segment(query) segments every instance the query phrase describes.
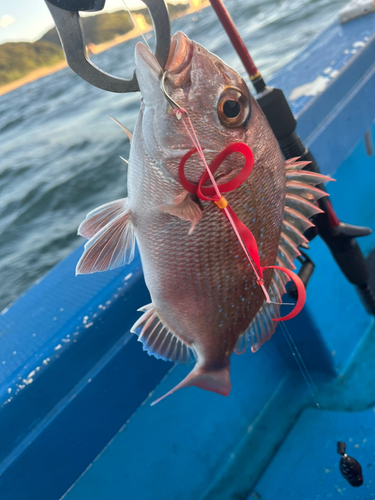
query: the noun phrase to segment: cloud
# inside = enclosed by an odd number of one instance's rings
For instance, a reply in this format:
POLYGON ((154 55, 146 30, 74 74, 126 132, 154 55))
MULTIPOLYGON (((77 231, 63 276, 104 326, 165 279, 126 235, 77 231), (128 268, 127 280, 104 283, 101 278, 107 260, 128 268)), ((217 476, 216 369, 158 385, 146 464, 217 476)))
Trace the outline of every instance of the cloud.
POLYGON ((1 17, 0 18, 0 27, 4 28, 8 28, 7 27, 15 22, 15 19, 11 16, 6 14, 1 17))

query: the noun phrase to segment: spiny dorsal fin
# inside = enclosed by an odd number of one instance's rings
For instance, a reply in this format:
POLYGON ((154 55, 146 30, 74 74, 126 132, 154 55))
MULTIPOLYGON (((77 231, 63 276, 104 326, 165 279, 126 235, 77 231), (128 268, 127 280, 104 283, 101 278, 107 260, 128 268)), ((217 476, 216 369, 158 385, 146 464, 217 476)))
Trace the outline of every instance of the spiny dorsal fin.
POLYGON ((323 196, 327 196, 327 193, 313 186, 333 179, 323 175, 305 170, 301 170, 302 166, 306 166, 306 162, 297 162, 298 158, 294 158, 286 161, 286 191, 284 217, 279 245, 279 251, 277 255, 278 262, 282 265, 290 269, 294 269, 293 261, 296 255, 296 250, 293 246, 297 247, 302 243, 307 242, 303 233, 314 224, 308 219, 312 216, 322 212, 314 203, 323 196))
POLYGON ((283 284, 275 278, 277 270, 275 270, 268 292, 273 303, 269 304, 265 302, 259 310, 247 329, 238 339, 234 352, 237 354, 243 354, 249 346, 254 353, 272 336, 276 329, 277 323, 271 320, 280 317, 280 305, 276 304, 281 302, 281 297, 285 291, 283 284))
POLYGON ((298 228, 291 224, 288 220, 284 219, 282 225, 282 232, 288 236, 291 240, 294 243, 298 246, 303 243, 307 243, 308 241, 304 236, 299 230, 298 228))
POLYGON ((295 194, 290 193, 286 192, 285 202, 285 206, 289 207, 295 210, 307 218, 309 218, 315 215, 323 212, 318 206, 303 198, 295 194))
POLYGON ((306 199, 311 202, 314 202, 323 197, 329 194, 315 187, 305 183, 294 180, 287 180, 286 185, 286 191, 290 194, 294 194, 301 197, 306 199))
POLYGON ((279 246, 283 246, 284 250, 289 256, 292 261, 296 258, 300 256, 301 254, 297 247, 289 237, 282 232, 281 231, 280 237, 279 246))
POLYGON ((193 347, 188 345, 183 341, 163 324, 158 315, 152 302, 139 310, 145 312, 131 328, 131 332, 138 335, 138 339, 143 345, 144 350, 158 358, 166 360, 188 364, 195 361, 195 353, 193 347))
POLYGON ((291 208, 287 206, 285 206, 284 213, 284 219, 288 221, 302 233, 304 233, 308 228, 313 227, 313 223, 306 217, 298 211, 291 208))
MULTIPOLYGON (((308 218, 322 212, 313 202, 328 194, 313 186, 331 180, 329 177, 307 171, 301 169, 311 162, 297 161, 298 157, 285 161, 286 175, 286 192, 284 218, 280 237, 276 263, 291 270, 295 269, 293 261, 300 253, 297 247, 302 243, 307 241, 303 234, 306 229, 313 225, 308 218)), ((248 346, 254 353, 273 335, 277 325, 272 319, 280 318, 280 303, 285 292, 285 285, 288 281, 288 276, 275 269, 268 292, 272 303, 264 303, 246 330, 239 338, 234 351, 238 354, 245 352, 248 346)))
POLYGON ((292 270, 295 270, 296 268, 293 263, 293 260, 288 252, 285 248, 280 242, 279 244, 277 256, 282 267, 285 267, 292 270))
MULTIPOLYGON (((90 274, 96 272, 100 272, 116 268, 131 262, 134 256, 135 244, 135 237, 134 228, 131 219, 131 211, 127 209, 126 199, 122 206, 122 210, 88 240, 84 247, 84 252, 79 261, 76 268, 76 274, 90 274)), ((100 214, 101 208, 105 214, 108 205, 106 205, 95 210, 96 214, 100 214)), ((86 232, 91 234, 90 229, 86 232)))
POLYGON ((306 170, 286 170, 286 180, 294 180, 302 183, 309 184, 314 186, 326 182, 335 180, 327 176, 306 170))
POLYGON ((295 157, 285 160, 285 167, 286 169, 290 169, 294 168, 295 169, 300 170, 305 166, 311 163, 311 161, 298 161, 300 157, 295 157))

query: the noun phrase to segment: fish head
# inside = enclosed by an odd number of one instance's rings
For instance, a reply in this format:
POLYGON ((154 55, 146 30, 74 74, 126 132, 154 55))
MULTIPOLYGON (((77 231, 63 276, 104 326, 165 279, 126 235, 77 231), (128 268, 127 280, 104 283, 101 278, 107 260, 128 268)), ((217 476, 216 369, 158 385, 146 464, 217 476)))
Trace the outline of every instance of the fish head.
MULTIPOLYGON (((177 32, 172 38, 170 52, 165 68, 165 89, 169 96, 180 106, 186 110, 208 161, 216 156, 218 152, 234 142, 246 142, 251 148, 256 147, 259 137, 259 121, 266 122, 265 118, 242 77, 219 58, 181 32, 177 32)), ((153 54, 142 44, 137 44, 135 57, 137 76, 144 104, 143 139, 148 149, 156 156, 162 156, 166 167, 174 177, 177 177, 179 160, 186 152, 194 147, 192 140, 181 120, 177 119, 161 88, 161 79, 163 71, 153 54)), ((198 181, 204 171, 204 166, 197 157, 195 161, 189 161, 187 174, 190 180, 198 181)), ((231 169, 234 176, 244 163, 238 160, 238 170, 232 161, 227 160, 227 170, 231 169)), ((226 174, 220 166, 222 176, 226 174)))

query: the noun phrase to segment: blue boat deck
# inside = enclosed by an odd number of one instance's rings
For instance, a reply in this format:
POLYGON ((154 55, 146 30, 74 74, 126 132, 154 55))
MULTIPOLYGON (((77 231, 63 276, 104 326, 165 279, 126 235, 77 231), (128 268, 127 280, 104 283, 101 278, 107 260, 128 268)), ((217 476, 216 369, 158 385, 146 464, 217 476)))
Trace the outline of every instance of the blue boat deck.
MULTIPOLYGON (((82 248, 73 253, 0 316, 0 381, 2 445, 0 452, 0 485, 2 500, 70 500, 119 498, 196 500, 281 499, 355 498, 368 499, 375 497, 375 483, 371 482, 374 464, 373 430, 375 329, 373 319, 366 313, 353 287, 344 279, 322 241, 315 238, 309 252, 317 267, 308 287, 308 303, 300 316, 286 324, 318 387, 318 399, 323 410, 318 410, 280 330, 256 353, 232 357, 232 393, 226 398, 194 388, 183 389, 151 409, 150 402, 165 393, 186 375, 190 368, 160 361, 147 355, 129 329, 139 314, 135 310, 150 301, 143 281, 139 255, 130 266, 103 274, 74 277, 74 268, 82 248), (365 485, 354 491, 339 474, 336 440, 347 441, 348 453, 363 460, 365 485)), ((328 185, 333 204, 341 220, 375 228, 374 181, 374 159, 365 147, 364 134, 370 129, 374 134, 375 102, 375 13, 343 25, 333 24, 276 77, 271 84, 283 88, 299 120, 298 131, 313 152, 324 173, 333 175, 338 182, 328 185), (314 87, 318 77, 324 80, 320 92, 314 87)), ((366 255, 375 245, 375 234, 358 241, 366 255)))

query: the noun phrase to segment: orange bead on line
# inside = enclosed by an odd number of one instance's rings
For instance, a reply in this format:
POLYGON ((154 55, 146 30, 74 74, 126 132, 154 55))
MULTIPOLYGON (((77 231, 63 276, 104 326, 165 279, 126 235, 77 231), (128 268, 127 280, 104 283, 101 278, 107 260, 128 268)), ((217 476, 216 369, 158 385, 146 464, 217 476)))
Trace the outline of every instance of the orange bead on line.
POLYGON ((223 209, 227 207, 228 203, 224 196, 222 196, 219 201, 214 201, 217 206, 221 209, 223 209))

